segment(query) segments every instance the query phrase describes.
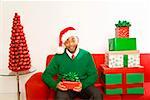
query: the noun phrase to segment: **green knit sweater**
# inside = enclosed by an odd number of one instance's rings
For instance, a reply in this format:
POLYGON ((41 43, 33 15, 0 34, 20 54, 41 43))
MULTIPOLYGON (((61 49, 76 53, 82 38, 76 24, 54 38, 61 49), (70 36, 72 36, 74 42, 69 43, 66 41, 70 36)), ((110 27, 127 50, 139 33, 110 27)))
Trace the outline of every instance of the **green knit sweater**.
POLYGON ((63 75, 69 72, 74 72, 78 73, 80 81, 81 81, 82 85, 82 87, 83 89, 89 86, 94 84, 98 77, 96 68, 92 57, 90 53, 82 49, 79 49, 79 53, 77 55, 74 59, 72 59, 68 56, 66 52, 65 52, 62 54, 55 54, 55 55, 52 59, 51 61, 42 75, 42 78, 44 82, 49 86, 47 87, 51 87, 55 90, 57 90, 56 86, 58 82, 59 83, 62 79, 63 75), (58 75, 58 77, 56 81, 55 79, 54 81, 53 76, 57 75, 58 75))

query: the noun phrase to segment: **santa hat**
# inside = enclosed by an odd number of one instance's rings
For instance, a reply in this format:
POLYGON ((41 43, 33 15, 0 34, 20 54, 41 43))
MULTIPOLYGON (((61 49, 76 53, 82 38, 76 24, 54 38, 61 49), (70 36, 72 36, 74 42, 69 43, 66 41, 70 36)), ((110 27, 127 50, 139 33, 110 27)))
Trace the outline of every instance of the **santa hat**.
POLYGON ((78 37, 77 36, 75 28, 71 27, 68 27, 64 29, 60 32, 59 39, 59 46, 57 50, 57 54, 61 54, 64 53, 65 48, 64 44, 67 39, 72 36, 78 37))

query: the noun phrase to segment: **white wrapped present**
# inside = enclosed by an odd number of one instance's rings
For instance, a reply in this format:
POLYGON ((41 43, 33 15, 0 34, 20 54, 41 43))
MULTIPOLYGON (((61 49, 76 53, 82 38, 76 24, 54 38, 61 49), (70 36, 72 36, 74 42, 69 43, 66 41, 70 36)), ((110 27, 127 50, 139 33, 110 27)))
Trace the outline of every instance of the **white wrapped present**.
POLYGON ((105 53, 105 64, 111 68, 116 68, 131 67, 140 67, 140 54, 138 50, 132 50, 128 51, 110 51, 105 53))

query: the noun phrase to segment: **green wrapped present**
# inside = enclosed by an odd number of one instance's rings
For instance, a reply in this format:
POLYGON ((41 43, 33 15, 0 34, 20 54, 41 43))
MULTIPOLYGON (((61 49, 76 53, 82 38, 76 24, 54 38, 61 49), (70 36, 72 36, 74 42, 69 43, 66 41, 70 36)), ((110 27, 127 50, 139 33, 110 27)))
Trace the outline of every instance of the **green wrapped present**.
POLYGON ((118 94, 144 94, 144 89, 143 85, 144 79, 144 67, 138 68, 110 68, 107 66, 103 65, 102 64, 100 68, 101 72, 101 81, 103 85, 102 88, 105 94, 111 95, 118 94))
POLYGON ((132 50, 136 50, 136 38, 111 38, 113 39, 109 39, 109 51, 119 51, 132 50))

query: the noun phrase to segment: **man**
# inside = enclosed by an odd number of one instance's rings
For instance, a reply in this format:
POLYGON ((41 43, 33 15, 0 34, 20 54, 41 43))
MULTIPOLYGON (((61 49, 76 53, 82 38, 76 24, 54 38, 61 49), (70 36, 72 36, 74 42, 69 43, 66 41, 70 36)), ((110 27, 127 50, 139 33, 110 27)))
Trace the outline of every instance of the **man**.
POLYGON ((96 68, 94 62, 90 53, 82 49, 80 49, 78 45, 79 41, 78 36, 77 38, 76 30, 72 27, 68 27, 66 28, 60 32, 59 42, 59 46, 61 47, 55 55, 48 66, 44 72, 42 76, 43 81, 50 87, 56 90, 56 95, 55 99, 58 100, 71 100, 78 96, 79 98, 89 100, 87 99, 94 100, 102 100, 102 95, 99 90, 95 87, 94 88, 94 84, 98 77, 96 68), (68 73, 69 72, 74 72, 78 73, 80 81, 80 82, 79 86, 75 87, 71 90, 67 89, 63 84, 61 80, 62 80, 64 74, 68 73), (53 76, 56 76, 54 75, 58 75, 58 79, 57 80, 53 80, 53 76))

